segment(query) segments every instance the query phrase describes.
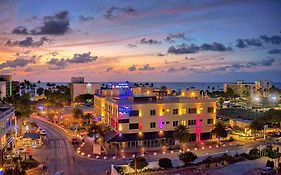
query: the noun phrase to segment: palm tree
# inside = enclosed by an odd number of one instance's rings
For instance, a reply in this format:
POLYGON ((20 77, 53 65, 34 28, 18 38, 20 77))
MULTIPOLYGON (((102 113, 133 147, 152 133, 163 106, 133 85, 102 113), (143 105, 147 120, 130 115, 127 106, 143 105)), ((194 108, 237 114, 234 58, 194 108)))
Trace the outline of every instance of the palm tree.
POLYGON ((223 122, 219 122, 217 123, 216 123, 215 127, 212 131, 220 141, 221 138, 226 138, 228 134, 228 132, 227 132, 225 124, 223 122))
POLYGON ((183 125, 180 125, 178 126, 174 129, 173 134, 174 139, 178 140, 181 146, 184 142, 185 143, 189 141, 190 134, 187 127, 183 125))

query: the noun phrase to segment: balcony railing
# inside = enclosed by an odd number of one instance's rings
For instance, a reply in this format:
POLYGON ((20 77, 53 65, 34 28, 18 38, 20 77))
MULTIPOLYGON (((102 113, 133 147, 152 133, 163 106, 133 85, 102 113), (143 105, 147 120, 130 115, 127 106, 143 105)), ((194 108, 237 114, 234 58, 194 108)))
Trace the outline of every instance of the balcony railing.
POLYGON ((10 115, 14 113, 14 109, 12 108, 9 109, 1 113, 0 114, 0 118, 3 118, 7 116, 8 115, 10 115))

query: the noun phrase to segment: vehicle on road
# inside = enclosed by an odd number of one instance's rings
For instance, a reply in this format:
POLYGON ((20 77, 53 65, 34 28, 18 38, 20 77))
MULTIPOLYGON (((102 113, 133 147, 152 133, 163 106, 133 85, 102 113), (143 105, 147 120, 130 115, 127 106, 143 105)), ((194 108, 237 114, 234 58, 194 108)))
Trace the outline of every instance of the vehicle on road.
POLYGON ((71 139, 72 144, 79 144, 78 138, 74 137, 71 139))
POLYGON ((41 130, 40 133, 40 135, 44 136, 48 135, 47 134, 45 130, 41 130))
POLYGON ((276 173, 276 172, 273 168, 269 167, 264 167, 263 169, 262 167, 261 174, 264 175, 275 175, 276 173))
POLYGON ((64 174, 60 171, 58 171, 53 175, 62 175, 64 174))

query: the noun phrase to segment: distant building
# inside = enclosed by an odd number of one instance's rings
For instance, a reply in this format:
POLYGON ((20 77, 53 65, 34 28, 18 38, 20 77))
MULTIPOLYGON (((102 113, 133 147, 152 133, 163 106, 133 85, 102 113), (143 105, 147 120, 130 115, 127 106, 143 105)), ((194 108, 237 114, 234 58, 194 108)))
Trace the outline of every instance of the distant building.
MULTIPOLYGON (((106 142, 114 144, 118 144, 119 148, 123 148, 127 147, 131 148, 140 147, 155 147, 174 144, 173 135, 174 128, 180 125, 188 126, 187 127, 191 135, 190 140, 199 142, 213 138, 212 137, 211 130, 212 130, 216 121, 216 100, 206 97, 201 97, 197 91, 186 91, 181 95, 168 95, 158 96, 152 92, 157 92, 157 89, 153 90, 151 89, 145 93, 134 95, 134 89, 129 86, 128 87, 122 86, 115 86, 114 88, 106 90, 105 94, 103 88, 100 93, 95 95, 94 100, 94 113, 106 123, 112 127, 114 131, 110 134, 106 135, 106 142), (111 91, 116 92, 119 90, 119 96, 111 96, 107 94, 111 91)), ((137 92, 142 91, 138 89, 137 92)))
POLYGON ((238 80, 236 84, 224 84, 224 92, 231 90, 233 91, 233 93, 240 97, 253 97, 260 96, 267 97, 271 94, 269 94, 269 89, 272 88, 272 82, 270 81, 255 81, 255 83, 244 83, 244 81, 242 80, 238 80))
POLYGON ((241 119, 237 118, 232 118, 234 119, 230 119, 229 122, 230 126, 233 127, 237 127, 245 129, 245 128, 249 128, 252 121, 250 120, 241 119))
POLYGON ((12 107, 8 106, 0 106, 0 156, 0 164, 3 160, 3 156, 5 153, 7 148, 9 147, 13 148, 12 147, 11 143, 13 142, 13 138, 12 134, 13 128, 13 118, 15 118, 15 115, 14 110, 12 107))
POLYGON ((269 96, 269 89, 272 88, 272 82, 270 81, 255 81, 255 90, 257 95, 265 97, 269 96))
POLYGON ((85 83, 84 81, 84 77, 72 77, 71 80, 70 88, 71 92, 71 99, 74 100, 75 100, 76 97, 83 94, 95 94, 97 90, 101 88, 101 84, 99 83, 85 83))
POLYGON ((224 84, 224 92, 226 93, 230 90, 232 90, 234 94, 240 97, 245 97, 249 96, 250 97, 254 92, 255 88, 254 84, 246 83, 245 84, 243 80, 238 80, 236 84, 224 84))

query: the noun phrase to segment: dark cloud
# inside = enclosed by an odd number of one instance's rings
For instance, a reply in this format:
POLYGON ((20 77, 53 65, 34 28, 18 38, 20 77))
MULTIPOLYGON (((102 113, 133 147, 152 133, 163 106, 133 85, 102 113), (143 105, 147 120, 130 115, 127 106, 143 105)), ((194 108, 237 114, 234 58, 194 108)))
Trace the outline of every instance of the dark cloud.
POLYGON ((248 62, 243 64, 241 63, 236 63, 229 65, 217 67, 213 69, 209 70, 210 71, 225 71, 227 70, 236 71, 240 70, 244 68, 254 68, 258 66, 272 66, 272 64, 273 64, 275 60, 271 58, 267 59, 264 59, 260 61, 255 62, 251 61, 248 62))
POLYGON ((169 47, 168 52, 168 53, 179 54, 188 54, 197 53, 201 51, 220 51, 218 52, 232 51, 232 49, 231 47, 227 47, 220 43, 216 42, 215 42, 211 44, 209 44, 205 43, 200 46, 193 44, 187 45, 189 44, 184 44, 176 46, 173 46, 169 47))
POLYGON ((272 65, 275 60, 271 58, 263 60, 262 60, 261 64, 264 66, 272 66, 272 65))
POLYGON ((29 33, 27 28, 20 26, 12 30, 12 33, 15 34, 21 34, 25 35, 29 33))
POLYGON ((67 11, 63 11, 58 13, 57 13, 52 16, 47 16, 43 17, 43 22, 42 26, 36 28, 30 31, 29 32, 27 28, 21 26, 16 28, 12 30, 12 33, 17 34, 21 34, 40 35, 61 35, 66 33, 69 29, 70 20, 69 18, 69 14, 67 11))
POLYGON ((281 49, 272 49, 268 51, 268 54, 281 54, 281 49))
POLYGON ((156 68, 149 65, 150 64, 146 64, 142 67, 138 69, 141 71, 146 71, 153 70, 156 68))
POLYGON ((226 58, 222 57, 220 58, 218 59, 220 60, 224 60, 226 58))
POLYGON ((67 62, 64 58, 60 59, 56 58, 54 58, 50 59, 47 63, 47 64, 52 65, 58 66, 59 67, 63 67, 63 68, 67 66, 67 62))
POLYGON ((179 39, 184 40, 188 39, 187 38, 185 35, 185 33, 169 33, 169 34, 164 40, 168 42, 172 43, 179 39))
POLYGON ((37 47, 44 46, 42 45, 46 42, 50 42, 51 40, 46 37, 42 37, 38 40, 36 41, 32 39, 34 38, 30 37, 26 37, 24 40, 14 41, 8 40, 6 43, 6 45, 11 46, 27 47, 37 47))
POLYGON ((68 64, 72 64, 89 63, 95 61, 97 58, 97 56, 91 56, 91 52, 87 52, 89 53, 77 54, 73 54, 75 55, 71 58, 60 58, 62 59, 54 58, 50 59, 47 63, 47 64, 51 65, 56 67, 50 67, 51 71, 52 70, 64 69, 68 64))
POLYGON ((152 39, 149 39, 143 38, 138 42, 141 44, 145 44, 152 45, 161 44, 161 41, 156 40, 152 39))
POLYGON ((281 36, 279 35, 274 35, 270 36, 266 35, 260 35, 259 37, 250 39, 237 39, 236 43, 236 47, 239 48, 246 48, 252 46, 259 47, 263 46, 264 43, 269 44, 280 45, 281 43, 281 36))
POLYGON ((131 71, 136 71, 137 70, 136 65, 133 65, 129 67, 128 70, 131 71))
POLYGON ((131 7, 123 7, 123 8, 112 6, 111 8, 106 11, 105 18, 109 19, 113 19, 117 17, 119 17, 125 15, 136 15, 136 10, 131 7))
POLYGON ((43 25, 31 31, 31 34, 35 34, 35 35, 39 34, 48 35, 58 35, 65 34, 69 29, 69 24, 70 20, 69 18, 69 14, 67 11, 63 11, 56 14, 52 16, 45 16, 43 19, 43 25))
POLYGON ((259 47, 263 46, 262 41, 260 39, 256 39, 254 38, 252 39, 237 39, 236 47, 241 48, 245 48, 251 46, 259 47))
POLYGON ((23 71, 25 72, 32 72, 34 70, 32 68, 28 68, 23 71))
POLYGON ((191 57, 185 57, 185 60, 195 60, 197 58, 191 57))
POLYGON ((49 52, 49 55, 53 56, 57 56, 58 54, 58 52, 56 51, 52 51, 54 52, 49 52))
POLYGON ((131 48, 136 48, 138 46, 134 44, 128 44, 127 46, 131 48))
POLYGON ((94 17, 90 16, 86 16, 88 17, 81 15, 79 17, 79 21, 82 22, 86 22, 94 20, 94 17))
POLYGON ((172 67, 167 70, 168 73, 172 73, 180 71, 184 71, 188 69, 187 68, 183 66, 183 67, 178 68, 172 67))
POLYGON ((162 53, 158 53, 157 56, 158 56, 162 57, 166 55, 162 53))
POLYGON ((34 63, 35 63, 35 57, 31 58, 33 59, 20 58, 21 57, 14 59, 16 60, 7 61, 1 64, 0 65, 0 69, 7 68, 12 68, 23 67, 29 64, 34 63))
POLYGON ((107 72, 111 72, 113 69, 113 67, 109 67, 104 71, 107 72))
POLYGON ((281 43, 281 36, 279 35, 268 36, 266 35, 262 35, 260 36, 261 40, 262 40, 267 43, 272 44, 280 45, 281 43))
POLYGON ((89 53, 78 54, 74 54, 73 58, 65 60, 68 62, 71 63, 87 63, 95 61, 97 58, 97 56, 91 56, 91 52, 87 52, 89 53))

